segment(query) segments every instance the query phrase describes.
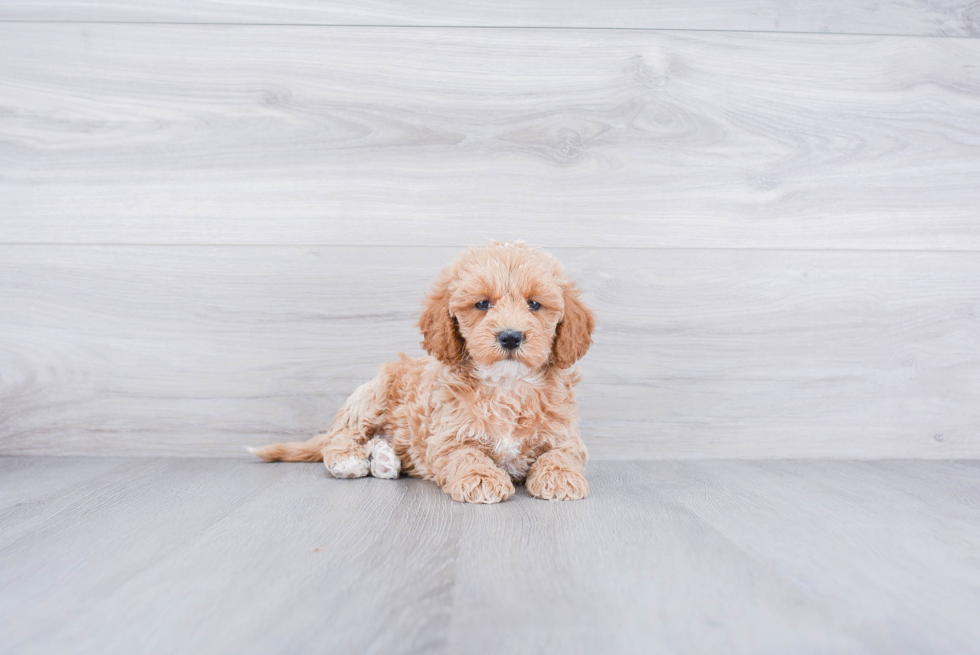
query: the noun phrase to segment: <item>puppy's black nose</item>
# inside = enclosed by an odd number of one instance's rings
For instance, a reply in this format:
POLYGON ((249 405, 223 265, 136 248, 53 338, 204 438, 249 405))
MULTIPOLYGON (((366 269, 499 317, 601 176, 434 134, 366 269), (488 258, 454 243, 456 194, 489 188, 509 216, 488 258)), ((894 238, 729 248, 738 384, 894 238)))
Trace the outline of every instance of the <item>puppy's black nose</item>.
POLYGON ((498 341, 503 348, 507 350, 513 350, 519 347, 523 341, 524 335, 522 332, 513 330, 505 330, 498 333, 497 338, 498 341))

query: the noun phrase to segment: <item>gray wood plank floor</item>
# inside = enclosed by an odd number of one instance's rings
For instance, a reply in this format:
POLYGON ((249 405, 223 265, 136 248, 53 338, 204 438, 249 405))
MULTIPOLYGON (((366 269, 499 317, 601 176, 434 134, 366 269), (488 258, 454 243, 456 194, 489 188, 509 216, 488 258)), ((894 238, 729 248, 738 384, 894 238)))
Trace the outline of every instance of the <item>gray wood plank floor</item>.
POLYGON ((739 30, 838 33, 903 34, 942 36, 980 36, 980 8, 969 0, 809 0, 803 3, 786 0, 605 0, 601 2, 562 0, 495 0, 491 2, 432 0, 238 0, 231 2, 220 0, 99 0, 5 0, 0 3, 0 20, 218 23, 373 25, 425 26, 628 28, 708 30, 739 30))
POLYGON ((593 496, 579 503, 546 503, 522 493, 500 506, 455 505, 432 484, 415 480, 332 480, 315 464, 264 464, 227 459, 0 458, 0 652, 7 653, 504 653, 978 653, 980 645, 980 462, 876 461, 796 461, 602 462, 589 465, 593 496))

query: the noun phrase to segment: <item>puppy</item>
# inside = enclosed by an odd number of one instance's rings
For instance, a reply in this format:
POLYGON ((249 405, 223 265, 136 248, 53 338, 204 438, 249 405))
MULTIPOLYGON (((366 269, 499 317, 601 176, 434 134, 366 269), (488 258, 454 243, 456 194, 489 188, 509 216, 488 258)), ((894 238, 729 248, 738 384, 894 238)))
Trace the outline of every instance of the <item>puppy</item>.
POLYGON ((470 249, 444 270, 427 296, 418 325, 428 357, 410 358, 401 353, 399 360, 385 364, 375 378, 357 389, 338 412, 329 431, 308 441, 268 445, 251 451, 266 461, 322 461, 334 478, 397 477, 401 473, 434 481, 457 502, 497 503, 514 494, 514 482, 524 480, 529 494, 542 499, 573 500, 585 498, 589 491, 585 475, 587 452, 579 434, 577 408, 573 388, 580 380, 579 372, 567 370, 586 353, 591 343, 595 319, 557 260, 520 242, 490 242, 486 247, 470 249))

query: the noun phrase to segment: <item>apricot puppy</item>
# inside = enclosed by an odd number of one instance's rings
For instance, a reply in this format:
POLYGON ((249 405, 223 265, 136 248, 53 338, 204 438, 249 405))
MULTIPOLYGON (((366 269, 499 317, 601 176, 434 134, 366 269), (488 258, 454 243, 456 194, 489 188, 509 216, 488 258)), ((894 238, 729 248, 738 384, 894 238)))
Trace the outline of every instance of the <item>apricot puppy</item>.
POLYGON ((410 358, 401 353, 400 360, 386 363, 375 378, 357 389, 338 412, 330 430, 305 442, 272 444, 252 451, 266 461, 323 461, 330 474, 339 478, 365 477, 395 478, 401 473, 434 481, 457 502, 497 503, 513 495, 515 482, 524 481, 529 494, 543 499, 574 500, 587 497, 589 490, 585 475, 587 452, 579 434, 577 408, 573 388, 580 380, 578 372, 568 370, 591 347, 594 314, 582 304, 578 290, 555 258, 518 242, 490 242, 486 247, 470 249, 444 270, 425 299, 419 323, 428 357, 410 358))

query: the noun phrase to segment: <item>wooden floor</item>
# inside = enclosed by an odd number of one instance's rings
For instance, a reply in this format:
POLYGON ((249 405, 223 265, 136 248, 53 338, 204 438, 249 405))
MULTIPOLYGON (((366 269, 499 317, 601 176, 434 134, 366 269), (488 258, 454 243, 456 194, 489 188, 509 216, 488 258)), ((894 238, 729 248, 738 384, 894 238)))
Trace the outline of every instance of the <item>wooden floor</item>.
POLYGON ((242 459, 0 457, 0 653, 620 653, 980 653, 980 461, 798 461, 598 462, 591 465, 592 497, 578 503, 548 503, 520 494, 500 506, 455 505, 433 485, 416 480, 329 480, 318 464, 262 464, 242 459))

